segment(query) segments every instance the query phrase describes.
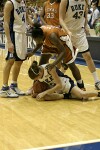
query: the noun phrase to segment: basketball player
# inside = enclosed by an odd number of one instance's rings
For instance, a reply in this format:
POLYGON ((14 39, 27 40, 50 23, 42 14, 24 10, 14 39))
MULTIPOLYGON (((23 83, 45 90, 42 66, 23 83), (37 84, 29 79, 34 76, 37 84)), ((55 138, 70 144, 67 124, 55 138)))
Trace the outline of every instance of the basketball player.
MULTIPOLYGON (((51 25, 55 26, 60 27, 59 20, 59 11, 60 1, 62 0, 46 0, 48 1, 44 2, 42 12, 41 10, 40 17, 43 24, 44 25, 51 25)), ((41 55, 39 64, 41 64, 39 65, 47 63, 50 57, 51 57, 48 53, 44 53, 42 50, 41 55)), ((44 47, 41 48, 44 49, 44 47)))
POLYGON ((95 84, 95 88, 98 90, 100 90, 100 81, 96 72, 96 70, 95 65, 91 56, 88 43, 86 37, 86 32, 88 32, 87 25, 87 9, 88 5, 87 4, 87 0, 62 0, 60 4, 59 14, 59 18, 60 24, 63 28, 69 35, 71 37, 72 45, 79 49, 79 52, 83 54, 82 55, 85 60, 90 71, 91 72, 94 79, 95 84))
POLYGON ((45 25, 52 25, 60 27, 59 20, 59 8, 61 0, 47 0, 45 3, 44 1, 43 8, 40 14, 41 20, 44 26, 45 25))
POLYGON ((66 99, 71 98, 82 99, 80 100, 85 99, 89 99, 87 98, 92 97, 96 96, 100 97, 100 92, 95 92, 97 91, 91 92, 84 91, 79 88, 76 86, 75 86, 74 82, 71 78, 66 75, 63 74, 60 70, 55 67, 51 70, 48 71, 46 66, 48 65, 46 64, 39 66, 38 66, 36 62, 33 62, 28 71, 28 74, 31 79, 35 81, 35 80, 39 80, 41 82, 45 82, 49 84, 50 86, 53 85, 52 88, 49 89, 43 92, 38 94, 36 98, 39 100, 51 100, 66 99), (62 94, 57 94, 57 93, 61 93, 62 94))
MULTIPOLYGON (((73 68, 73 75, 76 80, 76 81, 81 80, 81 77, 79 69, 75 66, 74 60, 76 59, 77 51, 78 50, 74 49, 72 45, 69 37, 61 28, 49 25, 47 25, 39 27, 35 27, 35 23, 34 26, 32 33, 32 38, 36 41, 37 45, 36 47, 31 54, 27 54, 31 56, 39 49, 39 46, 40 48, 43 44, 44 48, 43 51, 44 53, 48 53, 50 56, 51 57, 54 53, 54 55, 58 55, 54 62, 53 63, 48 65, 48 68, 51 69, 56 65, 63 60, 63 61, 66 65, 67 63, 69 67, 72 66, 73 68)), ((84 88, 84 84, 82 83, 80 87, 80 88, 84 88)))
POLYGON ((23 0, 9 0, 5 3, 4 10, 4 26, 6 38, 7 40, 6 39, 5 49, 7 50, 5 68, 4 66, 3 75, 3 84, 2 88, 0 92, 0 96, 3 97, 17 97, 20 95, 25 95, 25 93, 18 88, 17 80, 20 70, 22 63, 25 59, 27 50, 27 46, 26 29, 26 19, 28 23, 33 26, 33 22, 31 20, 28 16, 26 12, 26 8, 25 1, 23 0), (12 82, 9 88, 8 83, 10 72, 13 65, 12 76, 12 82))

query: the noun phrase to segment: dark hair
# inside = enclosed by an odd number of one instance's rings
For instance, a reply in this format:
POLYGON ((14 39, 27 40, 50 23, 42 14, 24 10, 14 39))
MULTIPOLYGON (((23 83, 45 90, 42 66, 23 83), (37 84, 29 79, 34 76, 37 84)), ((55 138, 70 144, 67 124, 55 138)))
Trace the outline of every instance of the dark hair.
MULTIPOLYGON (((52 3, 54 2, 59 3, 62 1, 60 0, 52 0, 54 1, 51 0, 52 3)), ((50 1, 50 0, 49 0, 49 1, 50 1)))
POLYGON ((39 37, 43 37, 43 30, 39 27, 41 27, 41 24, 37 23, 34 23, 34 27, 32 29, 32 37, 35 38, 39 37))
POLYGON ((98 6, 97 0, 94 0, 90 3, 96 6, 98 6))
POLYGON ((62 1, 60 0, 56 0, 57 3, 60 3, 62 1))
POLYGON ((39 67, 37 61, 33 61, 33 62, 28 71, 28 74, 29 76, 32 80, 39 75, 39 67))

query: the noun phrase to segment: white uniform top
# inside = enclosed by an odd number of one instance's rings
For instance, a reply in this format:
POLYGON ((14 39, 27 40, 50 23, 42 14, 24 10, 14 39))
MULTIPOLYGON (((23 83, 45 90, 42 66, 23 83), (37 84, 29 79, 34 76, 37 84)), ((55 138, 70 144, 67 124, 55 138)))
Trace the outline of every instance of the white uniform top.
POLYGON ((68 9, 66 5, 66 13, 65 20, 64 20, 68 28, 71 32, 74 32, 75 30, 75 32, 81 29, 83 26, 85 22, 84 13, 86 4, 85 0, 67 0, 69 1, 68 4, 68 9))
POLYGON ((95 20, 99 18, 100 14, 99 10, 98 9, 97 7, 94 11, 92 8, 90 9, 92 12, 92 16, 91 25, 94 25, 92 24, 96 21, 95 20))
MULTIPOLYGON (((62 93, 69 93, 71 86, 71 82, 70 84, 71 79, 66 75, 66 77, 62 75, 61 77, 61 74, 64 74, 60 71, 58 72, 57 73, 60 78, 62 85, 62 89, 61 89, 58 91, 55 92, 62 93)), ((43 81, 47 83, 51 86, 54 86, 55 84, 54 80, 51 75, 52 74, 49 74, 46 68, 47 64, 43 65, 40 65, 43 67, 44 71, 44 73, 41 79, 39 79, 40 82, 44 82, 43 81)))
POLYGON ((13 4, 14 8, 13 13, 10 14, 14 17, 10 17, 14 19, 11 19, 11 22, 13 23, 11 23, 13 27, 13 31, 20 33, 25 33, 26 31, 26 8, 24 0, 20 1, 22 2, 18 2, 15 0, 11 0, 11 1, 13 4))

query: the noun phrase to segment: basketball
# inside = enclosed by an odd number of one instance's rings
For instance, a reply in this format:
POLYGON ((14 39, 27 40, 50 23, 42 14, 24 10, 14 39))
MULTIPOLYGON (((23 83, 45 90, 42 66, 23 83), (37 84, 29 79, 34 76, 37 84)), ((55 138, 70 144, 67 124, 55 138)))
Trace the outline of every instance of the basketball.
POLYGON ((38 94, 48 89, 49 89, 49 85, 45 82, 41 82, 37 80, 37 82, 36 80, 33 84, 33 93, 38 93, 38 94))

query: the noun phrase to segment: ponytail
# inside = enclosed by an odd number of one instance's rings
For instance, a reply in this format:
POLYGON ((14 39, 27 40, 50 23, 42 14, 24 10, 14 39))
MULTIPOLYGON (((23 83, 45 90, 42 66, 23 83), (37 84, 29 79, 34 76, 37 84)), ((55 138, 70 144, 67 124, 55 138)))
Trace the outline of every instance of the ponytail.
POLYGON ((33 80, 35 78, 39 75, 39 67, 37 61, 33 61, 33 62, 28 71, 28 73, 29 77, 33 80))

